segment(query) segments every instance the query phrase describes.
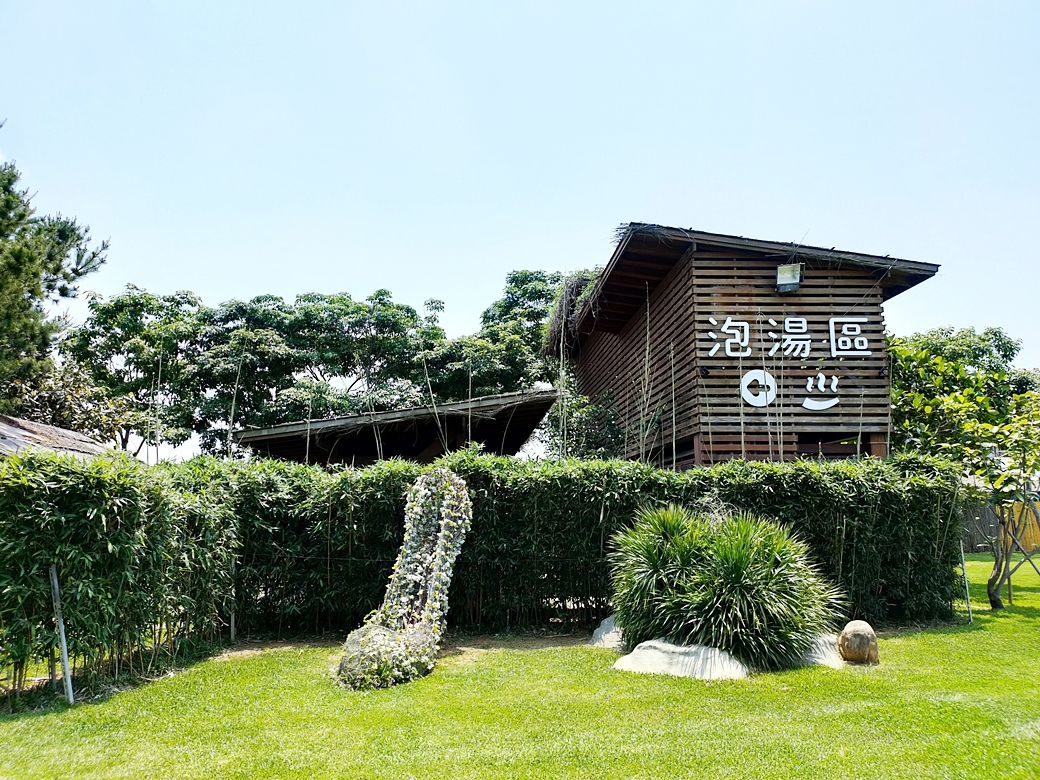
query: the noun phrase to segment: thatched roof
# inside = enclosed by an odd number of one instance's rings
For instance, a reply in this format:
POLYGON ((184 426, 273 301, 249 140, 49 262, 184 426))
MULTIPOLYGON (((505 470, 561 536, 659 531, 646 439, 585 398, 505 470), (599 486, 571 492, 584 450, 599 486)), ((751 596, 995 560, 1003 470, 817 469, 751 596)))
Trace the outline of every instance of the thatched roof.
POLYGON ((470 442, 482 444, 487 453, 515 455, 545 416, 557 397, 555 390, 508 393, 422 407, 355 415, 323 420, 301 421, 260 429, 246 429, 235 434, 238 443, 251 448, 257 454, 301 462, 364 465, 386 458, 398 457, 423 463, 431 462, 444 453, 466 446, 470 442))
POLYGON ((583 293, 596 279, 583 275, 577 275, 566 278, 548 324, 546 336, 542 351, 543 358, 559 357, 562 343, 564 352, 568 354, 576 343, 577 333, 575 316, 579 308, 579 304, 584 302, 583 293))
POLYGON ((59 427, 7 416, 0 415, 0 456, 8 456, 29 447, 84 457, 94 457, 110 450, 106 446, 82 434, 59 427))

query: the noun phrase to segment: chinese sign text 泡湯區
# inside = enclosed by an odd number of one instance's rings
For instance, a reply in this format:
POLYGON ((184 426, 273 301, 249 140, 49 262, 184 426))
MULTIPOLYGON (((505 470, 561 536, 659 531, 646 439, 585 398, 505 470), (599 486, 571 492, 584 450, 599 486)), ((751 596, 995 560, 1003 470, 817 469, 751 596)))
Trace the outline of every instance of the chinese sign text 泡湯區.
MULTIPOLYGON (((769 317, 765 322, 765 337, 762 341, 764 356, 775 359, 809 359, 812 355, 813 339, 807 318, 791 316, 780 321, 769 317)), ((719 318, 707 317, 711 329, 706 333, 712 342, 707 352, 708 357, 724 356, 738 359, 749 358, 753 355, 751 322, 727 316, 721 324, 719 318)), ((866 316, 839 316, 828 319, 827 342, 831 358, 867 357, 873 354, 862 326, 869 321, 866 316)), ((838 386, 840 378, 835 374, 828 378, 821 371, 798 378, 798 382, 804 381, 805 395, 800 406, 812 411, 824 411, 839 404, 838 386)), ((744 402, 754 407, 764 407, 774 402, 781 390, 772 374, 764 368, 756 368, 743 373, 740 382, 740 394, 744 402)))

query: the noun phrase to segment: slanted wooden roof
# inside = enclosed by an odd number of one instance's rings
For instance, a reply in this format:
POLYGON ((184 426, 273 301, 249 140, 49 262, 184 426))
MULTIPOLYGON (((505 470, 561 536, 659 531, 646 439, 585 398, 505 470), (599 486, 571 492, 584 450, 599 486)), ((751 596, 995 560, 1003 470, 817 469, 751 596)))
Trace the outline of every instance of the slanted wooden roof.
POLYGON ((446 452, 464 447, 470 441, 483 444, 485 451, 495 454, 517 454, 557 398, 556 390, 511 393, 474 398, 470 400, 414 408, 341 417, 332 419, 296 422, 259 429, 247 429, 234 434, 240 445, 251 447, 256 454, 303 462, 366 465, 380 459, 398 457, 423 463, 431 462, 446 452))
POLYGON ((0 456, 7 456, 29 447, 53 451, 62 454, 70 454, 82 457, 92 457, 110 450, 106 446, 84 435, 67 429, 13 417, 0 415, 0 456))
POLYGON ((572 316, 570 328, 574 341, 579 343, 594 330, 619 333, 674 267, 682 260, 690 258, 700 260, 745 258, 752 259, 774 259, 780 262, 800 262, 837 268, 844 266, 866 269, 875 275, 884 301, 933 276, 938 271, 939 265, 894 258, 790 243, 774 242, 700 231, 640 223, 630 223, 618 229, 618 244, 608 264, 595 282, 591 293, 583 296, 583 304, 572 316))

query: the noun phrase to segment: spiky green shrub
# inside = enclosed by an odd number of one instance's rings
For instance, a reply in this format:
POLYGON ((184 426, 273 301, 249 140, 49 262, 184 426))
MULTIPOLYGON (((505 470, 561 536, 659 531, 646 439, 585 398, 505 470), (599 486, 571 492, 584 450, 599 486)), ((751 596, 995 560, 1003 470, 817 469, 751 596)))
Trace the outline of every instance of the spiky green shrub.
POLYGON ((710 515, 671 505, 641 510, 633 527, 615 534, 610 555, 617 622, 629 647, 649 639, 664 639, 679 644, 698 644, 726 650, 752 668, 772 671, 797 665, 818 636, 833 629, 845 606, 840 590, 828 583, 810 559, 808 547, 783 527, 745 512, 710 515))

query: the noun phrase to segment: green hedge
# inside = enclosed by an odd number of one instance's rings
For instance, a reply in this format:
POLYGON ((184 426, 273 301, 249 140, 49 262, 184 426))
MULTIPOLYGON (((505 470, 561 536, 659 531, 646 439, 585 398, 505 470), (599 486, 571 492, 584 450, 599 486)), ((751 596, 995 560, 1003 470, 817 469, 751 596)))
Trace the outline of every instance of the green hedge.
POLYGON ((905 623, 950 618, 956 589, 954 567, 959 559, 959 479, 957 469, 940 461, 909 457, 834 462, 806 460, 785 463, 731 462, 677 474, 629 462, 520 462, 505 458, 477 457, 466 453, 446 458, 447 464, 469 483, 474 502, 473 528, 456 570, 452 595, 452 618, 459 623, 476 623, 496 628, 511 624, 543 624, 555 618, 579 618, 588 623, 604 615, 610 591, 608 571, 604 559, 607 541, 619 529, 630 525, 637 507, 652 502, 692 504, 708 496, 790 526, 808 544, 826 573, 839 582, 850 598, 852 615, 880 624, 905 623))
MULTIPOLYGON (((160 639, 170 648, 183 639, 209 635, 226 625, 233 609, 241 631, 283 633, 348 630, 379 604, 402 536, 405 492, 423 467, 397 461, 335 472, 276 461, 226 462, 208 458, 150 468, 120 457, 87 462, 30 454, 0 461, 0 666, 49 656, 54 640, 46 571, 53 560, 60 570, 72 651, 86 663, 97 664, 160 639)), ((489 630, 567 622, 589 625, 607 613, 610 588, 605 556, 610 536, 631 523, 636 508, 654 502, 692 503, 710 497, 789 525, 806 541, 823 568, 849 594, 852 614, 882 625, 950 618, 956 590, 954 566, 958 558, 959 479, 953 466, 921 457, 837 462, 801 461, 780 464, 732 462, 676 474, 625 461, 523 461, 461 452, 440 461, 467 480, 474 506, 473 526, 458 562, 452 586, 450 622, 489 630)))
POLYGON ((31 453, 0 460, 0 668, 13 666, 16 689, 27 661, 48 659, 56 645, 48 571, 52 562, 58 565, 70 655, 83 671, 98 672, 117 659, 141 672, 155 664, 158 649, 165 658, 174 657, 184 641, 216 635, 231 604, 236 521, 228 506, 203 492, 187 493, 175 489, 168 475, 124 457, 101 458, 89 461, 31 453))

